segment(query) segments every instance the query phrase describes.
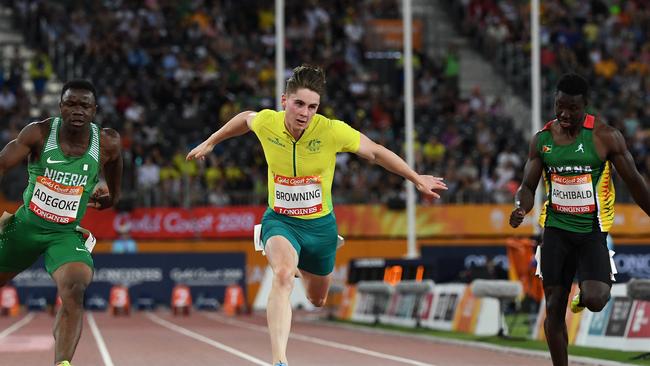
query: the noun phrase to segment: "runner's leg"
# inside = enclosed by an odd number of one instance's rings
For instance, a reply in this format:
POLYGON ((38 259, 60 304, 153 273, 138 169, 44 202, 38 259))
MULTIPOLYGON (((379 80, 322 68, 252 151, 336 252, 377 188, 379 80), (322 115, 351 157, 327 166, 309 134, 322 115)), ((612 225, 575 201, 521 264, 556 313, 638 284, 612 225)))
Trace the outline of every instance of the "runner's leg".
POLYGON ((272 287, 268 297, 267 310, 267 319, 271 342, 273 359, 273 363, 282 362, 287 362, 286 350, 291 326, 292 311, 290 301, 290 296, 294 283, 294 277, 297 273, 298 257, 296 250, 286 238, 282 236, 277 235, 269 238, 266 242, 265 250, 268 261, 273 271, 272 287))
POLYGON ((593 312, 599 312, 605 307, 610 297, 610 285, 601 281, 593 280, 586 280, 581 282, 580 287, 581 294, 580 295, 580 303, 593 312))
POLYGON ((57 286, 58 293, 62 300, 62 306, 57 314, 54 327, 55 349, 55 363, 63 361, 71 361, 81 334, 83 322, 83 307, 84 295, 86 288, 92 279, 93 271, 86 263, 76 262, 71 262, 62 265, 53 272, 52 276, 57 286))
POLYGON ((316 307, 323 307, 326 302, 332 277, 332 273, 322 276, 310 273, 303 270, 300 270, 305 287, 308 300, 316 307))
POLYGON ((567 366, 568 362, 567 346, 568 344, 568 336, 565 318, 569 292, 563 286, 545 286, 544 288, 546 299, 546 318, 544 324, 545 334, 552 360, 554 366, 567 366))

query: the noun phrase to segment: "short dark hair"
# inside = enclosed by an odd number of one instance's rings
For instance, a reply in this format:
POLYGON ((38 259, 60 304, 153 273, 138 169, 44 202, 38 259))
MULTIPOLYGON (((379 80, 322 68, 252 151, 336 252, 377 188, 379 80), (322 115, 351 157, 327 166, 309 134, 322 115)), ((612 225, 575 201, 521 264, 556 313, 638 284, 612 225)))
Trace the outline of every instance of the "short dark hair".
POLYGON ((62 89, 60 98, 61 102, 63 96, 68 89, 78 89, 90 91, 97 102, 96 90, 92 82, 84 79, 75 79, 65 83, 62 89))
POLYGON ((293 75, 287 80, 285 93, 286 92, 287 94, 296 92, 299 89, 304 88, 309 89, 317 93, 321 96, 325 93, 325 85, 326 83, 324 71, 320 67, 309 65, 302 65, 293 69, 293 75))
POLYGON ((568 95, 575 96, 582 95, 585 101, 586 101, 588 97, 588 91, 589 87, 587 82, 585 78, 578 74, 574 73, 567 73, 562 76, 559 80, 556 88, 557 92, 561 92, 568 95))

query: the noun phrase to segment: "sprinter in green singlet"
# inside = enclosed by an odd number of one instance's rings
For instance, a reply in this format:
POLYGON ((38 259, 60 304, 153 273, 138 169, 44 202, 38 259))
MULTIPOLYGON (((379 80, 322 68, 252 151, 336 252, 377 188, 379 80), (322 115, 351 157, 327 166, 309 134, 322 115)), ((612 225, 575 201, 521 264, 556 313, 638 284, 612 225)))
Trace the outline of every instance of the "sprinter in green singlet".
POLYGON ((567 343, 568 338, 565 317, 567 303, 574 276, 578 276, 580 291, 571 303, 571 311, 579 312, 586 308, 593 312, 601 311, 608 302, 615 270, 607 248, 606 239, 614 220, 614 200, 615 194, 612 178, 612 165, 625 182, 637 204, 650 216, 650 192, 646 183, 637 170, 622 133, 584 111, 588 101, 588 85, 585 79, 576 74, 566 74, 558 81, 555 98, 556 119, 549 122, 533 137, 522 183, 516 195, 514 208, 510 217, 510 225, 515 228, 520 225, 524 217, 533 207, 535 190, 542 174, 546 189, 547 199, 538 222, 544 229, 540 266, 546 300, 545 334, 554 366, 568 366, 567 343))
POLYGON ((23 203, 13 215, 5 213, 1 219, 0 246, 0 287, 37 260, 40 255, 44 255, 46 269, 55 282, 63 304, 56 317, 54 328, 55 348, 55 365, 69 365, 80 337, 83 321, 83 305, 84 293, 93 276, 93 261, 91 255, 94 236, 78 225, 88 207, 103 209, 113 206, 119 198, 122 173, 121 142, 119 134, 112 129, 101 129, 92 122, 96 113, 96 93, 93 84, 84 80, 74 80, 63 85, 60 102, 60 116, 29 124, 21 131, 16 139, 8 143, 0 152, 0 175, 28 158, 29 183, 23 194, 23 203), (101 170, 107 184, 98 184, 101 170))

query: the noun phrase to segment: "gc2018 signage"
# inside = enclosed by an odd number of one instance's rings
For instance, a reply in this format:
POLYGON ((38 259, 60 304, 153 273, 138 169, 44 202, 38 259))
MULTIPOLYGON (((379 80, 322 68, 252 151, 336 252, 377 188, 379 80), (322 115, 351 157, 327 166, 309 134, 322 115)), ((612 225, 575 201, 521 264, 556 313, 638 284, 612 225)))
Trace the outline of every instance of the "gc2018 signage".
MULTIPOLYGON (((134 300, 141 296, 151 298, 157 303, 168 304, 171 297, 172 288, 177 284, 188 285, 194 298, 200 294, 223 301, 225 287, 231 284, 238 284, 245 290, 246 286, 245 269, 245 253, 162 254, 153 254, 139 253, 122 255, 108 254, 93 254, 95 268, 93 280, 86 292, 87 297, 99 297, 107 299, 111 287, 115 285, 123 285, 129 288, 129 294, 134 300)), ((21 302, 30 297, 46 297, 51 303, 56 295, 55 285, 43 267, 43 261, 39 261, 13 279, 13 285, 17 287, 21 302)))

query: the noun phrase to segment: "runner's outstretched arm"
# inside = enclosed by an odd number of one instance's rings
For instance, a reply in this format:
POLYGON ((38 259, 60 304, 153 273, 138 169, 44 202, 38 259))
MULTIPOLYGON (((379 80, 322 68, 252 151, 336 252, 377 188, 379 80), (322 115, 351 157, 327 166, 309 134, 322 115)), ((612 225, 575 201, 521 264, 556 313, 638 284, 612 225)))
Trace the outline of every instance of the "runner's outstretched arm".
POLYGON ((526 214, 533 208, 535 192, 541 176, 543 167, 542 164, 542 160, 537 149, 538 135, 535 135, 531 141, 530 145, 529 156, 524 168, 524 173, 522 183, 517 191, 515 195, 515 207, 511 213, 509 223, 514 228, 518 227, 522 222, 526 214))
POLYGON ((403 159, 393 152, 383 146, 376 143, 363 134, 361 134, 361 139, 359 149, 356 154, 362 157, 370 162, 381 166, 391 172, 397 174, 414 183, 416 188, 427 197, 434 198, 440 198, 439 194, 434 191, 439 190, 447 190, 447 187, 440 177, 434 177, 430 175, 421 175, 411 169, 403 159))
POLYGON ((647 184, 637 169, 633 158, 628 149, 624 138, 620 131, 610 127, 607 132, 603 134, 603 141, 609 148, 607 159, 611 161, 617 172, 623 179, 627 186, 634 200, 647 215, 650 216, 650 192, 647 184))
POLYGON ((250 111, 245 111, 240 113, 227 122, 223 126, 195 148, 190 151, 186 157, 187 160, 196 159, 204 159, 206 155, 210 153, 217 144, 230 138, 242 135, 250 131, 252 121, 256 114, 256 112, 250 111))
POLYGON ((9 142, 0 152, 0 178, 10 169, 22 162, 33 151, 37 151, 38 144, 43 140, 42 131, 37 122, 33 122, 22 129, 17 138, 9 142))

